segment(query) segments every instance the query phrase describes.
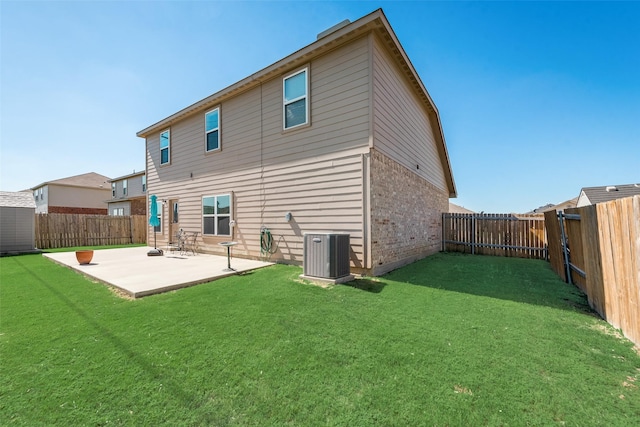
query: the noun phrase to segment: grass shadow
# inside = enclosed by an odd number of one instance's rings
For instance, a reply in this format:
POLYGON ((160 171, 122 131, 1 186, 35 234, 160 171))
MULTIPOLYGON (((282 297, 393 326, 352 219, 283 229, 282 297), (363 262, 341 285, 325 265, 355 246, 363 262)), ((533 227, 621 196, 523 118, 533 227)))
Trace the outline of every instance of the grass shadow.
POLYGON ((377 280, 369 279, 357 279, 343 284, 363 291, 374 293, 379 293, 383 290, 386 285, 386 283, 377 280))
POLYGON ((415 285, 529 304, 545 306, 567 310, 578 311, 591 315, 598 315, 589 306, 586 296, 577 288, 562 281, 552 270, 548 262, 541 260, 485 256, 456 253, 438 253, 385 275, 385 279, 408 283, 415 285))

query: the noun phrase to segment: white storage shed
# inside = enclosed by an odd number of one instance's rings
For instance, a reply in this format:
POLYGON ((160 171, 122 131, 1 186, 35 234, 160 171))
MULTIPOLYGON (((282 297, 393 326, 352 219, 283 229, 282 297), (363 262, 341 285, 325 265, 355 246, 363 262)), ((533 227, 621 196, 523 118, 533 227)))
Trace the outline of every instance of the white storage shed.
POLYGON ((32 192, 8 192, 0 191, 0 254, 30 252, 35 251, 35 214, 36 204, 32 192))

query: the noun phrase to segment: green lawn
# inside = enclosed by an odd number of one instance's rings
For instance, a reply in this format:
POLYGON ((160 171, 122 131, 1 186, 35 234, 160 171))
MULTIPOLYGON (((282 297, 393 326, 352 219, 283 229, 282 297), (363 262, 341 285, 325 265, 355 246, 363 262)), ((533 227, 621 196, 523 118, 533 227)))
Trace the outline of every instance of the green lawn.
POLYGON ((369 279, 325 289, 299 281, 300 268, 280 265, 206 284, 136 300, 121 299, 105 287, 36 255, 0 258, 0 425, 40 425, 223 426, 227 425, 450 426, 506 425, 613 426, 637 425, 640 415, 640 359, 629 342, 616 336, 616 331, 592 314, 578 290, 560 281, 543 261, 450 254, 438 254, 378 279, 369 279))

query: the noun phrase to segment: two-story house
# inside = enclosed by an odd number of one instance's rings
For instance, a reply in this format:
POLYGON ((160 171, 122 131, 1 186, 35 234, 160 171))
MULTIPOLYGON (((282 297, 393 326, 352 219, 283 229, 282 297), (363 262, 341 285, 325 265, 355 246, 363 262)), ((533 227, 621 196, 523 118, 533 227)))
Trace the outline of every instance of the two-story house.
POLYGON ((110 180, 111 190, 111 199, 107 201, 109 215, 115 216, 146 215, 147 211, 146 192, 146 175, 144 171, 138 172, 133 173, 110 180))
POLYGON ((63 213, 107 215, 107 205, 105 201, 110 195, 109 182, 110 178, 93 172, 88 173, 50 181, 45 182, 30 189, 33 193, 36 204, 36 213, 63 213))
MULTIPOLYGON (((136 134, 145 139, 148 193, 157 195, 162 221, 156 238, 166 241, 179 229, 199 232, 198 243, 200 251, 225 254, 220 242, 235 240, 234 256, 302 264, 304 232, 333 232, 350 234, 350 259, 352 272, 378 275, 438 251, 442 244, 441 214, 448 211, 448 199, 457 195, 438 111, 381 9, 350 23, 346 21, 318 35, 318 40, 252 75, 165 118, 136 134)), ((147 234, 153 240, 153 229, 147 234)))

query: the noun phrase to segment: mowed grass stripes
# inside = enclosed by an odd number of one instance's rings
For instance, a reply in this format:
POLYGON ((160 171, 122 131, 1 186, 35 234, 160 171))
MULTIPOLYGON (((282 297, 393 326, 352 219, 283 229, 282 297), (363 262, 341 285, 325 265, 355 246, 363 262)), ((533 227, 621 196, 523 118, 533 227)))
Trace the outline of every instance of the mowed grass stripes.
POLYGON ((298 267, 279 265, 174 292, 133 300, 121 299, 107 288, 37 255, 1 258, 0 268, 0 425, 169 425, 173 426, 280 425, 398 425, 537 425, 616 426, 635 425, 640 413, 640 358, 626 339, 593 314, 577 289, 560 281, 544 261, 451 254, 438 254, 379 278, 366 278, 325 289, 300 281, 298 267))

